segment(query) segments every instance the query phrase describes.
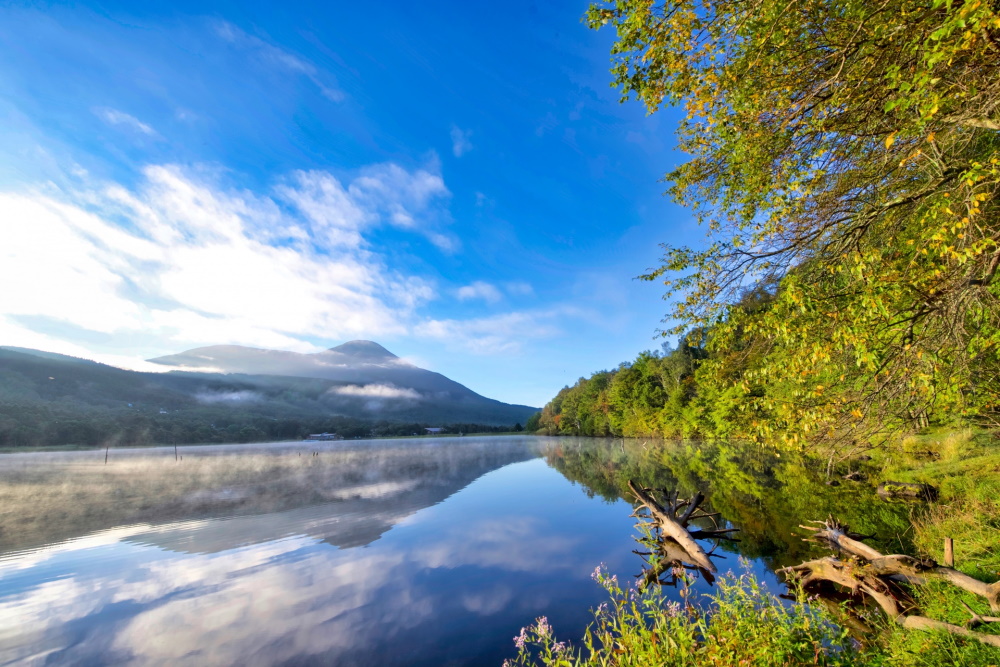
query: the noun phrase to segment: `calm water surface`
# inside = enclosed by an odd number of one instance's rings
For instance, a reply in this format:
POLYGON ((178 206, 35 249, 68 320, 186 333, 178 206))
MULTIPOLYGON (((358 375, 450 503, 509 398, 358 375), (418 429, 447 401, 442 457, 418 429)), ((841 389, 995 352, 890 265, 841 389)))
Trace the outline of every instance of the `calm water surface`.
MULTIPOLYGON (((630 504, 618 499, 613 485, 629 465, 649 466, 647 449, 608 442, 524 437, 453 439, 182 448, 177 462, 172 449, 112 451, 106 466, 103 452, 6 455, 0 462, 0 664, 385 665, 497 665, 514 653, 512 638, 538 616, 546 615, 563 638, 579 638, 605 594, 590 577, 599 562, 624 579, 640 572, 630 504)), ((787 548, 753 538, 743 551, 753 558, 752 567, 776 593, 784 590, 771 572, 787 548)), ((736 567, 734 553, 719 568, 736 567)))

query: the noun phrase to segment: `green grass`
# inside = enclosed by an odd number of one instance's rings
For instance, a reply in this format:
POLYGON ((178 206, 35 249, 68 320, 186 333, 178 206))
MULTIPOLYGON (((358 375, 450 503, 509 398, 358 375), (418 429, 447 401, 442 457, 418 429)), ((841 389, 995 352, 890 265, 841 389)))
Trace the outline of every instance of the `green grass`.
POLYGON ((960 431, 935 431, 907 439, 886 455, 882 476, 887 479, 928 483, 940 489, 940 496, 937 502, 915 514, 913 522, 915 547, 924 555, 939 561, 943 559, 944 539, 950 536, 954 541, 956 568, 990 583, 1000 578, 1000 440, 990 432, 960 431))

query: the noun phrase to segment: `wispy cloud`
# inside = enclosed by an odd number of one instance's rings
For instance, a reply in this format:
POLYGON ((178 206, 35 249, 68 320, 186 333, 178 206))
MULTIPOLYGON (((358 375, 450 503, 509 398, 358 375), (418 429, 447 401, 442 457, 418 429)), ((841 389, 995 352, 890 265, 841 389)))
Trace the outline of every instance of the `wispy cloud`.
POLYGON ((456 125, 452 125, 450 133, 452 144, 452 150, 455 157, 461 157, 473 149, 471 141, 472 130, 463 130, 456 125))
POLYGON ((295 207, 311 224, 313 231, 323 236, 325 243, 332 247, 360 247, 363 243, 363 231, 377 224, 386 224, 420 233, 445 252, 454 252, 460 246, 457 240, 437 228, 449 220, 447 206, 451 195, 441 176, 430 168, 409 171, 393 163, 364 167, 356 177, 346 185, 327 171, 297 172, 277 190, 280 197, 295 207))
POLYGON ((331 389, 330 393, 345 396, 382 399, 396 399, 419 400, 421 397, 420 393, 412 389, 406 388, 402 388, 389 384, 369 384, 365 385, 348 385, 331 389))
POLYGON ((502 294, 498 288, 488 282, 480 281, 476 281, 471 284, 462 287, 457 290, 456 295, 458 299, 463 301, 475 299, 480 299, 492 303, 499 302, 502 298, 502 294))
POLYGON ((129 114, 113 108, 107 107, 100 107, 93 110, 96 116, 108 124, 114 126, 121 127, 133 132, 152 138, 160 138, 159 133, 152 127, 129 114))
POLYGON ((116 185, 79 193, 0 193, 0 218, 11 223, 3 227, 0 248, 0 284, 20 286, 0 291, 0 329, 22 329, 25 318, 47 317, 84 331, 112 334, 140 332, 158 340, 194 344, 220 341, 290 349, 312 349, 304 337, 340 338, 404 334, 417 308, 436 296, 430 281, 392 269, 357 236, 346 243, 333 231, 345 227, 359 235, 360 225, 397 224, 404 213, 408 230, 421 231, 421 215, 447 193, 439 176, 389 165, 364 169, 362 194, 351 195, 358 178, 346 188, 330 174, 311 174, 345 197, 324 200, 321 212, 290 209, 281 202, 308 200, 309 182, 296 178, 282 188, 278 198, 224 190, 172 165, 145 168, 143 184, 133 190, 116 185))
POLYGON ((547 313, 521 312, 507 313, 489 317, 466 320, 428 320, 417 325, 414 329, 415 334, 422 337, 457 345, 474 354, 487 355, 509 354, 521 352, 525 342, 534 339, 548 338, 558 335, 561 330, 551 322, 561 313, 555 311, 547 313))
MULTIPOLYGON (((439 295, 433 278, 404 272, 367 239, 375 227, 388 226, 429 239, 447 251, 459 244, 446 230, 450 192, 434 165, 412 170, 393 163, 371 165, 343 178, 324 171, 294 172, 267 193, 230 189, 194 170, 171 165, 145 167, 136 187, 96 183, 77 191, 58 191, 48 187, 0 193, 0 219, 10 222, 0 229, 0 284, 18 286, 0 291, 0 343, 52 350, 148 371, 147 365, 128 358, 90 353, 93 341, 131 339, 133 346, 157 354, 201 345, 226 343, 309 352, 318 351, 313 341, 412 336, 485 355, 518 352, 527 341, 557 335, 556 320, 568 314, 562 311, 510 312, 473 320, 428 318, 426 309, 439 295)), ((495 284, 477 280, 454 291, 457 298, 499 303, 507 295, 531 294, 531 286, 523 282, 495 284)), ((388 391, 363 387, 355 391, 388 391)))
POLYGON ((220 22, 215 29, 221 38, 237 47, 253 52, 262 63, 304 76, 314 84, 323 96, 334 102, 342 102, 346 97, 345 93, 339 88, 333 75, 320 69, 310 62, 260 38, 249 34, 227 22, 220 22))
POLYGON ((534 294, 534 289, 529 283, 522 281, 515 281, 513 282, 509 282, 505 284, 505 289, 509 294, 517 296, 530 296, 534 294))

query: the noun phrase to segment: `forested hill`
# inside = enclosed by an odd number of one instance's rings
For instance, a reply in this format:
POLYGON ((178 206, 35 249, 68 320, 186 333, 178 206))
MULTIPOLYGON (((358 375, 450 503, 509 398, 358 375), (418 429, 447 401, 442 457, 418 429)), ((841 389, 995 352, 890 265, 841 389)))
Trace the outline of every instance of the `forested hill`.
POLYGON ((536 408, 507 404, 481 396, 443 376, 408 365, 391 377, 402 384, 389 384, 386 373, 372 375, 370 381, 356 370, 372 363, 370 356, 354 369, 351 380, 264 374, 187 372, 139 373, 67 356, 14 348, 0 348, 0 446, 136 444, 254 441, 299 438, 309 433, 328 431, 351 437, 372 435, 408 435, 426 426, 447 427, 456 431, 508 430, 526 421, 536 408))
POLYGON ((732 405, 727 406, 711 388, 698 386, 695 374, 701 361, 708 356, 704 349, 685 345, 674 350, 642 352, 634 361, 621 364, 616 370, 596 372, 588 378, 580 378, 574 386, 563 388, 543 409, 540 416, 529 422, 529 426, 549 435, 563 434, 568 435, 685 438, 694 438, 729 434, 738 428, 732 418, 732 405))

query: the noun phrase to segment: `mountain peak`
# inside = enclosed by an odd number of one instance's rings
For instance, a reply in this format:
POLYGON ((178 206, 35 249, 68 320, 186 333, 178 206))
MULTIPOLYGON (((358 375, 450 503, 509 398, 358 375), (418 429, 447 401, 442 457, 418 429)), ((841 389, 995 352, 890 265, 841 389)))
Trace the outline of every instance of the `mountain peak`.
POLYGON ((376 342, 367 340, 353 340, 329 349, 328 352, 333 352, 358 357, 371 357, 397 359, 398 357, 376 342))

